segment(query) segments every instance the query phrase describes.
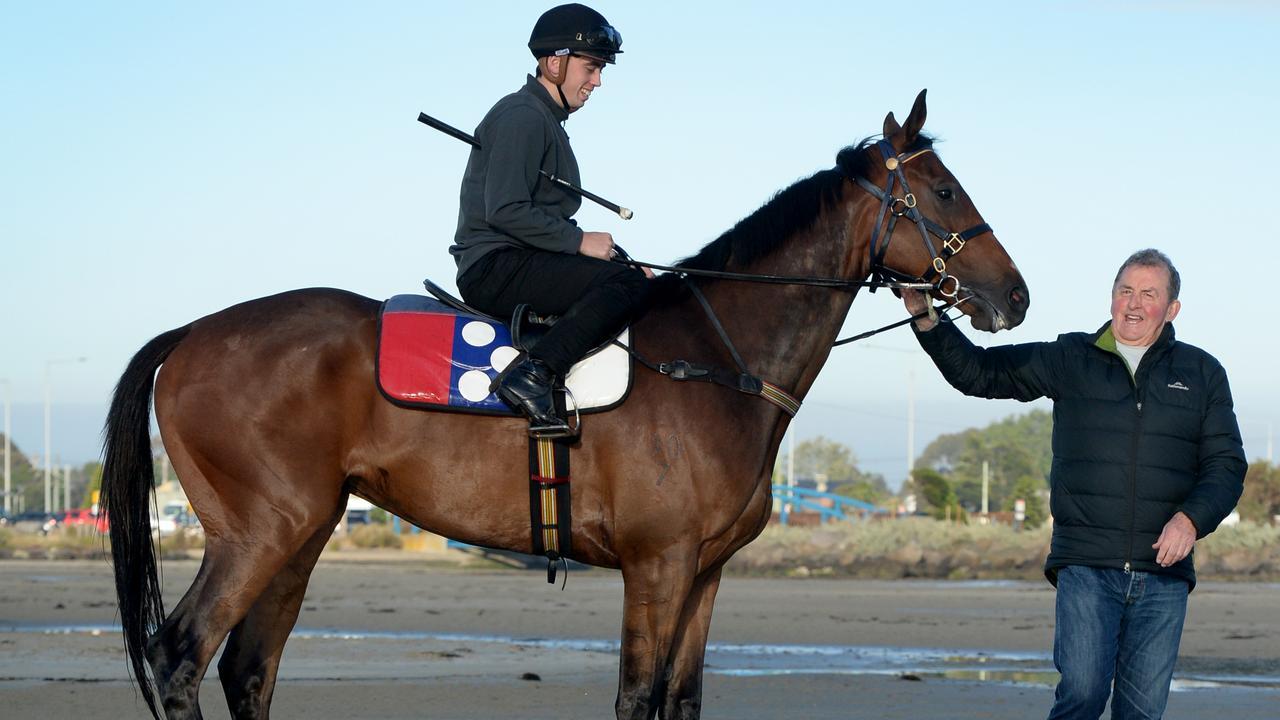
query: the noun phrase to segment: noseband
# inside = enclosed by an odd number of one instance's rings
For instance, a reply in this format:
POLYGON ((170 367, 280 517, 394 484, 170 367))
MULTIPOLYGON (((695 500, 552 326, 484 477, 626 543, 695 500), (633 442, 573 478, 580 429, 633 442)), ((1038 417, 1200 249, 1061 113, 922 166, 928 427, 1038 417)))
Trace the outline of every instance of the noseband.
POLYGON ((912 283, 919 282, 927 283, 944 296, 954 299, 962 285, 956 277, 947 273, 946 261, 961 251, 969 240, 993 230, 987 223, 978 224, 961 232, 951 232, 922 214, 918 209, 916 197, 910 190, 903 168, 906 163, 925 153, 934 152, 930 147, 911 153, 896 153, 891 143, 885 139, 876 143, 888 172, 886 186, 882 189, 861 176, 852 178, 864 189, 880 201, 880 208, 869 244, 869 255, 871 270, 870 288, 872 293, 880 286, 893 287, 894 282, 912 283), (891 241, 896 223, 899 217, 905 217, 917 226, 924 245, 931 257, 931 264, 922 275, 914 277, 887 267, 883 261, 891 241), (937 250, 930 236, 931 232, 942 241, 942 252, 937 250), (901 185, 902 197, 893 195, 895 184, 901 185), (948 289, 947 280, 953 281, 948 289))

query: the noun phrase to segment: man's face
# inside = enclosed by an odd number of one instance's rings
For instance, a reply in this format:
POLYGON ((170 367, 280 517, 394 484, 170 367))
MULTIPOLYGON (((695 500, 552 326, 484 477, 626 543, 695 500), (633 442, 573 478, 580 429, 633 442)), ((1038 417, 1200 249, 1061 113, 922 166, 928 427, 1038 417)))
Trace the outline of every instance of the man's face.
POLYGON ((567 57, 568 67, 565 81, 562 87, 568 106, 567 110, 572 113, 584 106, 593 91, 602 85, 602 74, 605 64, 602 60, 590 57, 577 55, 571 55, 567 57))
POLYGON ((1113 288, 1111 308, 1112 319, 1111 328, 1116 339, 1123 344, 1134 346, 1151 346, 1159 336, 1165 323, 1174 320, 1180 308, 1180 302, 1169 298, 1169 272, 1165 267, 1131 266, 1123 272, 1113 288))

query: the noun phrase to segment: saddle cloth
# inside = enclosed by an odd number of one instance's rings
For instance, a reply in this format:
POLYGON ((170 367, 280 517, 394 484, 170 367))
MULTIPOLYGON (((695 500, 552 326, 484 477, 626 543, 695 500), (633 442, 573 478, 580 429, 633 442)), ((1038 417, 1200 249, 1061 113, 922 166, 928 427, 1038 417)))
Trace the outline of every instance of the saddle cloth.
MULTIPOLYGON (((489 389, 492 380, 518 356, 507 325, 486 317, 464 313, 428 296, 418 295, 396 295, 385 302, 380 313, 376 376, 379 389, 391 402, 401 406, 482 414, 517 415, 489 389)), ((631 386, 631 356, 623 349, 611 343, 574 365, 566 379, 568 411, 601 412, 617 406, 626 398, 631 386)), ((628 342, 630 330, 624 330, 617 339, 624 344, 628 342)))

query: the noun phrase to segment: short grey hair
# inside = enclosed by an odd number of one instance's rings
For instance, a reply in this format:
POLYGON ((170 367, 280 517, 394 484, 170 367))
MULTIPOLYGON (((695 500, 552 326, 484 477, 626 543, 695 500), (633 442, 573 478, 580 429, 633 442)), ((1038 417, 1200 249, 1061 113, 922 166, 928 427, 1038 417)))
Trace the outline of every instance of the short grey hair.
POLYGON ((1113 289, 1118 283, 1122 275, 1128 268, 1136 266, 1143 267, 1158 267, 1166 269, 1169 274, 1169 285, 1168 289, 1170 301, 1175 300, 1179 297, 1181 282, 1179 273, 1167 255, 1155 248, 1147 248, 1134 253, 1121 265, 1113 283, 1113 289))

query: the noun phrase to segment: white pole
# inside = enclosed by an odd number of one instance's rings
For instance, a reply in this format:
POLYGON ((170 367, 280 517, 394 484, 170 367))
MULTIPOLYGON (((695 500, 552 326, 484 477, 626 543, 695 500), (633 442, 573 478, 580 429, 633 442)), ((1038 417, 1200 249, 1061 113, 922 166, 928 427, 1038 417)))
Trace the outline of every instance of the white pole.
MULTIPOLYGON (((794 439, 796 430, 796 426, 793 421, 788 428, 788 456, 787 479, 787 485, 790 491, 793 491, 795 484, 794 467, 795 463, 795 446, 794 439)), ((791 504, 789 502, 785 504, 785 510, 789 515, 791 508, 791 504)), ((793 496, 793 492, 788 492, 788 501, 793 496)))
POLYGON ((68 512, 71 508, 70 497, 70 489, 69 491, 71 471, 70 465, 63 465, 63 509, 68 512))
POLYGON ((907 440, 906 482, 910 483, 913 479, 914 457, 914 361, 911 361, 908 372, 908 385, 907 440))
POLYGON ((45 512, 51 512, 51 404, 50 371, 53 360, 48 360, 45 365, 44 380, 44 469, 43 477, 44 481, 44 504, 43 508, 45 512))
POLYGON ((984 517, 988 515, 989 509, 989 505, 988 501, 989 495, 989 462, 984 459, 982 467, 982 513, 984 517))
MULTIPOLYGON (((1271 423, 1267 423, 1267 465, 1272 465, 1271 454, 1271 448, 1275 446, 1271 442, 1271 437, 1272 427, 1271 423)), ((8 473, 8 469, 5 469, 6 473, 8 473)), ((8 478, 9 474, 4 476, 8 478)), ((8 455, 4 456, 8 458, 8 455)))
POLYGON ((4 494, 3 507, 6 515, 12 515, 11 484, 11 400, 12 388, 8 379, 0 381, 5 386, 4 421, 4 494))
POLYGON ((54 364, 84 362, 86 357, 58 359, 46 359, 44 379, 45 400, 44 411, 44 480, 45 498, 44 512, 51 512, 52 508, 51 476, 52 472, 51 425, 51 384, 50 380, 51 368, 54 364))

